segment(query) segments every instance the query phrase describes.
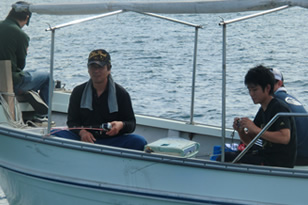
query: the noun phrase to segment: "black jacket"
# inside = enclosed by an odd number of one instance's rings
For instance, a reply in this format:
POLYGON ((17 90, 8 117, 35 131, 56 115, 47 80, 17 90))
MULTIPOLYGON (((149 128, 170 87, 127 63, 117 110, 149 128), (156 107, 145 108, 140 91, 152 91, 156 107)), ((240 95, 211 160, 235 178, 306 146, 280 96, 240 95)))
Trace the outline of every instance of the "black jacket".
MULTIPOLYGON (((123 87, 116 83, 115 84, 117 101, 118 105, 118 112, 110 113, 108 106, 108 84, 103 94, 99 98, 96 93, 96 91, 92 86, 93 103, 92 101, 93 111, 85 108, 80 108, 80 106, 83 90, 85 89, 86 83, 84 83, 74 88, 70 98, 70 101, 68 111, 68 117, 67 124, 69 128, 76 127, 99 127, 103 123, 114 121, 123 121, 124 125, 123 129, 119 132, 118 136, 127 133, 132 133, 135 129, 136 125, 136 121, 133 110, 131 100, 129 94, 123 87)), ((107 137, 104 133, 96 131, 89 129, 89 130, 96 138, 101 137, 107 137)), ((80 129, 72 130, 72 131, 79 135, 80 129)))

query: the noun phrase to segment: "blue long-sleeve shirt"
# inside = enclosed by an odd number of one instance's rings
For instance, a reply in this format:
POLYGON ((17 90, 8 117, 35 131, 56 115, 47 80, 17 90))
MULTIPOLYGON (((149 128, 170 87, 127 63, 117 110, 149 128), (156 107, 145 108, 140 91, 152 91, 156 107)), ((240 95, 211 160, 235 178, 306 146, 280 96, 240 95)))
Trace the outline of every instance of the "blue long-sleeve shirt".
MULTIPOLYGON (((308 159, 308 117, 295 117, 296 126, 297 132, 297 157, 304 157, 308 159)), ((307 113, 307 112, 301 102, 299 101, 293 96, 287 93, 285 88, 281 87, 274 93, 275 97, 282 100, 287 104, 291 111, 291 112, 298 113, 307 113)))

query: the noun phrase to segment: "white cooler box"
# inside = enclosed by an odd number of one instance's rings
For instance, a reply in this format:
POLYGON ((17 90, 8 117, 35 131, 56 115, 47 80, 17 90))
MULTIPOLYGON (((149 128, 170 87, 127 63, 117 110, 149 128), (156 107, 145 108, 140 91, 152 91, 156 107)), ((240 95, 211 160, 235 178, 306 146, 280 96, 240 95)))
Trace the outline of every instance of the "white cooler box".
POLYGON ((196 155, 198 153, 200 145, 199 143, 181 138, 163 138, 146 145, 144 151, 150 153, 157 153, 171 155, 182 157, 192 157, 196 155))

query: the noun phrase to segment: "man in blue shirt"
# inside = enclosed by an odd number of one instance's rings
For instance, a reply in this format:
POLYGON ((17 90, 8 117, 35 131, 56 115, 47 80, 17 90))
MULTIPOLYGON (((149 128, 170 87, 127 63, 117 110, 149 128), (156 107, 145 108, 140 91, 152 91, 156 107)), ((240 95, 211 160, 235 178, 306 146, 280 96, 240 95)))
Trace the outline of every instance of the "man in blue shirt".
MULTIPOLYGON (((273 68, 272 67, 271 71, 274 75, 276 81, 274 87, 274 96, 279 99, 280 99, 286 103, 291 111, 291 112, 298 113, 307 113, 307 112, 301 102, 297 100, 294 96, 288 94, 286 89, 284 86, 284 81, 282 73, 277 69, 273 68)), ((296 165, 308 165, 308 128, 307 130, 308 122, 308 117, 296 117, 295 119, 296 123, 297 135, 297 152, 296 165)))

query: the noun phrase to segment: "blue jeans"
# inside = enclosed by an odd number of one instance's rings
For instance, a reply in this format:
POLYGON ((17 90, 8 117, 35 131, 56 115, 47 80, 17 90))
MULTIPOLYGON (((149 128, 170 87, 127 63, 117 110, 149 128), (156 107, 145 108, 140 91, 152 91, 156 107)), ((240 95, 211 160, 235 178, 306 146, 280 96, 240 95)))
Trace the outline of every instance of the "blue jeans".
POLYGON ((30 73, 26 71, 24 71, 24 77, 23 77, 21 82, 16 85, 14 85, 14 91, 17 95, 25 93, 26 91, 33 90, 37 92, 38 90, 40 91, 39 94, 43 101, 48 105, 49 94, 49 73, 45 72, 32 72, 30 73))
MULTIPOLYGON (((96 139, 95 144, 98 144, 112 146, 130 149, 138 150, 143 151, 144 147, 147 143, 147 141, 142 136, 135 134, 128 134, 124 135, 113 137, 108 138, 96 139)), ((63 138, 67 139, 78 140, 80 141, 80 136, 68 130, 62 130, 60 131, 56 130, 52 130, 51 133, 55 132, 52 135, 63 138)))

